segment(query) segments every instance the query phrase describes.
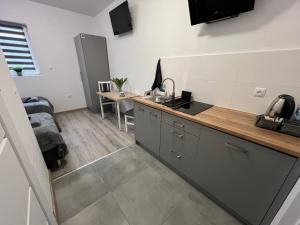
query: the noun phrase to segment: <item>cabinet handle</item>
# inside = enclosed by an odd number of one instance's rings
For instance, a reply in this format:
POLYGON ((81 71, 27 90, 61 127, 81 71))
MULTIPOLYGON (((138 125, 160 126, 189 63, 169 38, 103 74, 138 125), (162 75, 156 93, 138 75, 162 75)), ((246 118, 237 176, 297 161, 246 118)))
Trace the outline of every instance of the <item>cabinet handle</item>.
POLYGON ((184 134, 179 134, 175 132, 172 133, 178 138, 181 139, 184 137, 184 134))
POLYGON ((144 112, 144 109, 139 107, 138 110, 144 112))
POLYGON ((225 146, 227 149, 242 153, 247 154, 248 152, 249 151, 241 147, 235 145, 228 142, 227 143, 226 141, 225 146))
POLYGON ((153 115, 156 119, 158 116, 157 114, 153 114, 153 115))
POLYGON ((179 123, 176 121, 174 121, 174 126, 181 127, 179 128, 184 128, 184 124, 179 123))
POLYGON ((177 159, 182 159, 184 157, 181 155, 177 155, 177 157, 176 155, 177 159))
POLYGON ((177 155, 177 152, 176 152, 171 149, 170 151, 169 149, 170 153, 176 154, 176 158, 178 159, 182 159, 183 157, 183 155, 179 155, 181 154, 177 155))

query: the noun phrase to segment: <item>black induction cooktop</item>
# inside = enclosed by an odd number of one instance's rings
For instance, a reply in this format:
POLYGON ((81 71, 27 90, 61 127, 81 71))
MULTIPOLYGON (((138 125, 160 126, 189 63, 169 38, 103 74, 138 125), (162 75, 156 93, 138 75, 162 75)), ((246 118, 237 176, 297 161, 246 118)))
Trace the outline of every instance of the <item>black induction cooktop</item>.
POLYGON ((214 106, 209 104, 193 101, 191 102, 190 102, 180 106, 180 107, 175 109, 178 111, 192 115, 197 115, 197 114, 207 110, 208 109, 214 106))

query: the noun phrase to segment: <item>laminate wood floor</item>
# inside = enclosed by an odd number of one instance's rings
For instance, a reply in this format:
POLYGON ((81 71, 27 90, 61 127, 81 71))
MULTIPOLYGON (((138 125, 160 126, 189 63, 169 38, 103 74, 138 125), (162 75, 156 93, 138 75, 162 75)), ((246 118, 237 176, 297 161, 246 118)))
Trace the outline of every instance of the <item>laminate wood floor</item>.
POLYGON ((61 135, 62 135, 70 152, 63 161, 60 168, 52 172, 52 177, 53 179, 63 175, 76 169, 97 159, 134 143, 134 134, 133 129, 130 129, 128 134, 124 130, 124 122, 122 122, 123 127, 122 132, 118 130, 116 114, 110 113, 105 113, 105 119, 103 120, 100 115, 85 109, 75 111, 58 114, 57 119, 62 129, 61 135))

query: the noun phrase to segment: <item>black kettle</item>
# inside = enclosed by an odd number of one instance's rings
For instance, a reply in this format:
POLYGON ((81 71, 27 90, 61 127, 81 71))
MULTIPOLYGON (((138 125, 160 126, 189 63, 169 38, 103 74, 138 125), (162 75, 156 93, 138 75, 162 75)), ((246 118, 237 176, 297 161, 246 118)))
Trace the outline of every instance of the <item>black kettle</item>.
POLYGON ((276 118, 276 117, 283 118, 289 120, 292 116, 295 110, 295 101, 293 96, 283 94, 283 95, 278 96, 271 104, 268 109, 266 113, 269 117, 276 118))

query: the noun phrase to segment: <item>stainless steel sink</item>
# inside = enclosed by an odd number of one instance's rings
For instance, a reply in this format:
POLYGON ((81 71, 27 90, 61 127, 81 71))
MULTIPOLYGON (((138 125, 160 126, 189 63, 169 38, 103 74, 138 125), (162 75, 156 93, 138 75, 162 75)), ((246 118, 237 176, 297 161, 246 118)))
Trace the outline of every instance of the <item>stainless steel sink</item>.
POLYGON ((143 98, 151 101, 155 103, 161 104, 165 104, 163 103, 170 101, 170 98, 168 98, 161 96, 146 96, 143 98))

